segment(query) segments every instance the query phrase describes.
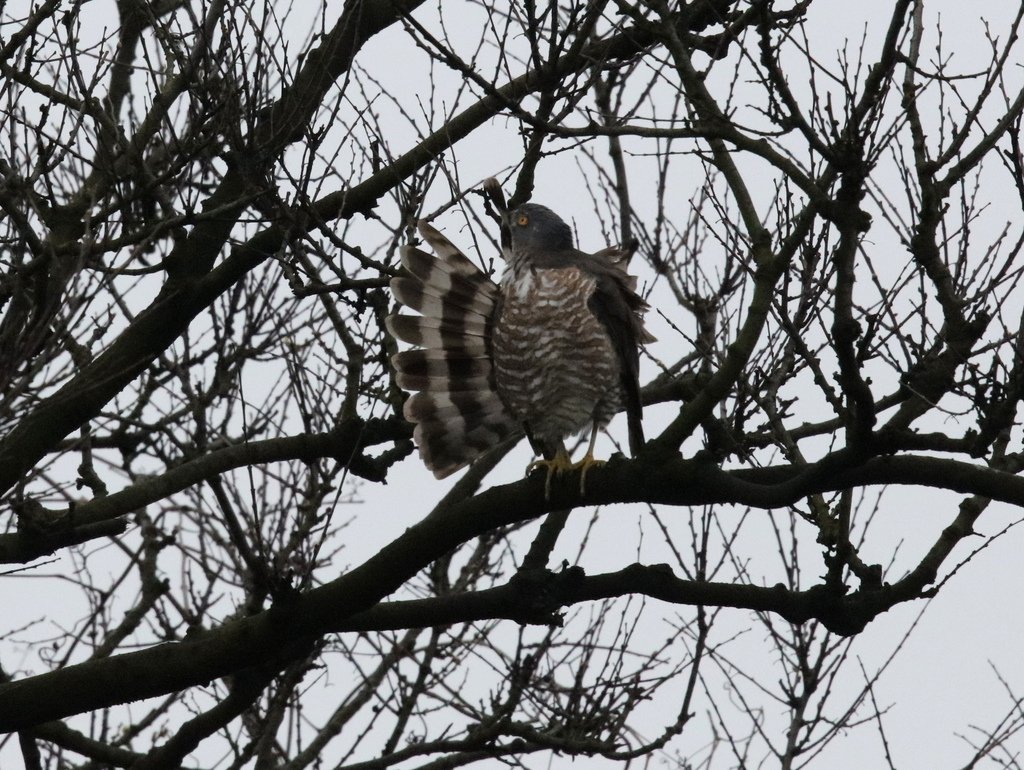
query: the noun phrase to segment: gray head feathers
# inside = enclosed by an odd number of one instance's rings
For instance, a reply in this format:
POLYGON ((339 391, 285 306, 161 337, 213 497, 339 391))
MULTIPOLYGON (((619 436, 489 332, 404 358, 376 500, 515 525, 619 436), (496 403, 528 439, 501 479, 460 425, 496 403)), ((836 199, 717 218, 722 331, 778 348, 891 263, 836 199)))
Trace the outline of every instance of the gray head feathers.
POLYGON ((574 249, 572 230, 558 215, 542 204, 526 203, 513 210, 509 215, 509 226, 511 234, 511 248, 513 253, 524 254, 534 252, 554 252, 574 249))

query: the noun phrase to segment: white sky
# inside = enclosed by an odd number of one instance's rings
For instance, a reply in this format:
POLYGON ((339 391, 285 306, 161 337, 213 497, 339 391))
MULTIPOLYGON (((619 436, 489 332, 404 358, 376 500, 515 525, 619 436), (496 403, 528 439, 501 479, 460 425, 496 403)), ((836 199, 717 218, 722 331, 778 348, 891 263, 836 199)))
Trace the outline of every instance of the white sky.
MULTIPOLYGON (((1024 546, 1024 533, 1015 529, 975 557, 928 607, 915 631, 881 679, 875 693, 880 704, 891 707, 885 722, 891 755, 899 768, 957 768, 971 756, 958 734, 971 734, 972 726, 993 727, 1012 704, 994 669, 1018 692, 1024 695, 1024 665, 1021 654, 1024 612, 1019 554, 1024 546)), ((438 482, 413 458, 395 470, 387 486, 362 485, 363 504, 343 513, 356 517, 345 534, 352 546, 341 559, 355 564, 419 520, 448 489, 455 479, 438 482)), ((895 544, 902 542, 892 575, 913 564, 955 514, 959 497, 907 488, 888 490, 863 558, 888 564, 895 544)), ((629 505, 602 510, 582 562, 589 572, 614 570, 633 562, 640 548, 647 563, 659 561, 658 531, 645 510, 629 505)), ((947 2, 927 4, 931 20, 941 15, 944 47, 953 54, 951 69, 967 73, 980 71, 988 53, 978 14, 992 14, 992 31, 998 35, 1015 10, 1011 4, 947 2)), ((813 6, 810 27, 814 49, 823 58, 838 51, 848 37, 854 52, 866 25, 869 52, 884 30, 891 2, 846 3, 834 0, 813 6)), ((534 200, 548 205, 577 226, 582 249, 595 250, 603 245, 591 205, 585 195, 576 158, 565 154, 540 165, 534 200)), ((395 45, 407 46, 402 32, 391 31, 372 40, 357 59, 405 109, 415 114, 428 93, 421 52, 396 58, 395 45)), ((502 171, 521 151, 514 124, 501 118, 449 154, 463 188, 502 171)), ((70 604, 75 596, 60 579, 16 579, 0 581, 0 605, 8 609, 8 629, 45 614, 55 623, 78 615, 70 604)), ((878 618, 855 642, 854 654, 869 672, 888 656, 923 605, 914 602, 878 618)), ((839 770, 882 766, 877 731, 866 725, 839 737, 811 766, 839 770)), ((775 665, 762 628, 743 611, 726 611, 723 626, 752 629, 733 644, 734 654, 769 673, 775 665)), ((740 544, 768 584, 779 579, 775 545, 766 526, 748 523, 740 544)), ((995 235, 1005 220, 1022 220, 1015 196, 993 190, 991 206, 981 224, 995 235)), ((637 208, 652 198, 651 164, 640 157, 630 159, 629 175, 637 208)), ((669 362, 684 342, 652 311, 648 324, 660 341, 651 352, 669 362)), ((643 620, 658 635, 662 622, 693 617, 690 608, 668 606, 651 600, 643 620)), ((375 103, 386 116, 395 151, 407 148, 415 135, 383 98, 375 103)), ((673 183, 683 215, 694 186, 685 176, 701 172, 694 160, 680 157, 673 183)), ((531 768, 618 767, 611 762, 537 755, 527 762, 531 768)), ((519 478, 530 457, 522 446, 504 461, 491 480, 495 485, 519 478)), ((590 510, 578 510, 551 563, 575 556, 578 526, 590 519, 590 510)), ((993 504, 978 523, 981 534, 994 534, 1020 513, 993 504)), ((823 571, 812 532, 804 533, 805 587, 823 571)), ((461 246, 472 243, 457 212, 449 212, 434 222, 461 246)), ((672 746, 684 755, 707 739, 702 715, 672 746)), ((756 197, 764 204, 774 195, 771 175, 755 173, 754 165, 744 166, 756 197)), ((868 239, 878 250, 902 248, 878 220, 868 239)), ((672 415, 670 407, 657 407, 644 413, 649 437, 672 415)), ((450 24, 447 31, 471 49, 475 28, 464 21, 450 24)), ((661 516, 682 528, 691 511, 664 509, 661 516)), ((726 531, 738 521, 739 511, 724 508, 716 513, 726 531)), ((17 751, 8 744, 0 754, 0 766, 17 766, 17 751)), ((5 667, 33 667, 30 653, 22 659, 4 653, 5 667)), ((860 676, 850 661, 842 687, 859 685, 860 676)), ((439 187, 424 208, 431 211, 445 202, 446 194, 439 187)), ((765 723, 777 723, 782 712, 766 703, 765 723)), ((435 95, 435 108, 450 106, 443 87, 435 95)), ((656 308, 667 293, 657 285, 650 301, 656 308)), ((427 23, 435 11, 427 4, 416 16, 427 23)), ((439 82, 450 87, 460 79, 437 72, 439 82)), ((732 767, 723 751, 712 767, 732 767)), ((610 440, 602 438, 599 456, 612 452, 610 440)), ((613 424, 613 435, 623 437, 622 417, 613 424)), ((648 360, 644 372, 651 377, 657 368, 648 360)), ((968 546, 960 545, 955 556, 966 556, 968 546)), ((671 707, 657 701, 651 711, 671 707)), ((376 244, 368 229, 367 246, 376 244)), ((755 511, 754 520, 771 514, 755 511)), ((1009 745, 1024 748, 1019 738, 1009 745)))

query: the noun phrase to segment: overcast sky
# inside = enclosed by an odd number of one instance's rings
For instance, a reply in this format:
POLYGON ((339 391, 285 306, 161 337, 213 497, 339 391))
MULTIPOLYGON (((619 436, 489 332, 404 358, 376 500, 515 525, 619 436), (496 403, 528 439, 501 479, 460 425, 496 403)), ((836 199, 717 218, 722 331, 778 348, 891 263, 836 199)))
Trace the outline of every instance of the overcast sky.
MULTIPOLYGON (((996 725, 1013 704, 1000 677, 1016 692, 1024 696, 1021 554, 1024 550, 1024 528, 1016 527, 987 547, 927 606, 922 602, 903 605, 875 620, 854 643, 854 653, 872 673, 890 656, 913 622, 918 625, 879 681, 875 693, 880 707, 887 708, 886 737, 897 768, 958 768, 972 753, 959 736, 996 725)), ((352 518, 345 557, 353 566, 424 516, 458 477, 437 482, 414 456, 393 471, 387 486, 360 485, 361 504, 344 510, 352 518)), ((883 562, 894 578, 915 561, 956 514, 957 496, 919 489, 866 490, 868 504, 882 493, 880 508, 863 559, 883 562), (893 565, 887 564, 896 542, 902 542, 893 565)), ((646 509, 638 506, 616 506, 600 512, 580 563, 590 572, 616 570, 642 557, 647 564, 670 560, 646 509)), ((979 14, 991 14, 993 34, 998 35, 1014 12, 1013 3, 962 3, 950 1, 928 3, 930 44, 934 45, 934 19, 942 18, 943 47, 951 55, 950 70, 970 73, 982 70, 990 53, 979 14)), ((590 252, 607 245, 582 178, 594 172, 573 153, 553 157, 539 167, 534 201, 546 204, 575 226, 581 248, 590 252)), ((834 0, 813 5, 808 30, 816 54, 834 57, 848 39, 854 52, 865 34, 869 60, 887 23, 891 3, 875 0, 859 3, 834 0)), ((53 620, 78 616, 66 604, 79 599, 60 578, 65 560, 0 582, 0 606, 4 606, 7 629, 46 615, 53 620)), ((356 60, 398 104, 416 116, 429 97, 429 68, 395 58, 394 49, 403 33, 392 30, 374 39, 356 60)), ((502 118, 453 149, 460 184, 467 188, 514 165, 522 148, 515 123, 502 118)), ((812 767, 851 770, 875 766, 881 754, 878 732, 864 725, 837 738, 812 767)), ((649 329, 659 338, 643 365, 647 379, 658 372, 656 359, 671 361, 687 340, 656 313, 666 290, 651 273, 640 276, 650 295, 649 329)), ((721 627, 747 630, 731 643, 734 653, 769 672, 775 664, 762 627, 742 611, 726 611, 721 627)), ((748 520, 739 546, 750 559, 753 573, 769 584, 782 579, 769 527, 748 520)), ((1007 179, 985 176, 991 203, 978 225, 995 236, 1009 219, 1020 228, 1020 211, 1007 179)), ((650 158, 630 156, 628 168, 634 203, 640 211, 653 200, 654 168, 650 158)), ((689 609, 650 602, 642 620, 652 637, 693 612, 689 609)), ((404 149, 416 140, 416 130, 399 116, 394 104, 381 96, 374 109, 394 126, 392 149, 404 149)), ((688 175, 702 173, 697 160, 680 157, 673 181, 680 216, 685 216, 694 185, 688 175)), ((551 562, 577 559, 579 535, 593 512, 579 509, 551 562)), ((530 458, 527 446, 521 446, 504 460, 488 483, 503 483, 520 478, 530 458)), ((979 522, 981 534, 992 535, 1020 519, 1020 512, 994 503, 979 522)), ((433 223, 467 251, 473 240, 457 210, 442 215, 433 223)), ((539 755, 528 761, 531 767, 618 767, 604 760, 577 760, 539 755)), ((877 219, 866 244, 878 253, 902 250, 890 229, 877 219)), ((15 643, 3 654, 4 667, 33 669, 36 650, 15 643)), ((461 78, 437 70, 433 109, 450 109, 449 94, 461 78)), ((762 203, 775 196, 772 177, 747 164, 748 182, 762 203)), ((808 586, 823 571, 818 548, 809 535, 803 552, 808 586)), ((672 745, 685 755, 707 737, 700 719, 672 745)), ((644 413, 650 436, 674 413, 671 407, 655 407, 644 413)), ((446 28, 455 40, 462 32, 469 50, 480 31, 469 21, 446 28)), ((744 512, 726 506, 714 512, 725 531, 736 525, 744 512)), ((665 508, 663 518, 682 528, 692 511, 665 508)), ((8 744, 0 754, 0 767, 18 767, 18 749, 8 744)), ((861 683, 857 667, 849 664, 841 687, 853 689, 861 683)), ((439 187, 424 208, 429 211, 446 203, 447 193, 439 187)), ((366 249, 380 244, 372 224, 352 223, 366 228, 366 249)), ((783 712, 766 703, 765 724, 777 723, 783 712)), ((625 418, 619 415, 610 432, 620 441, 625 435, 625 418)), ((614 450, 612 439, 602 436, 598 457, 614 450)), ((424 6, 416 16, 426 23, 434 18, 434 8, 424 6)), ((809 390, 805 420, 818 416, 809 390)), ((955 415, 932 428, 948 431, 957 421, 955 415)), ((260 386, 258 375, 246 390, 254 400, 260 386)), ((297 31, 304 25, 298 8, 291 21, 297 31)), ((729 767, 724 752, 713 767, 729 767)), ((689 454, 700 448, 697 440, 683 448, 689 454)), ((775 514, 754 511, 753 519, 775 514)), ((653 717, 663 703, 651 705, 653 717)), ((483 264, 497 255, 484 253, 483 264)), ((1024 747, 1020 738, 1009 745, 1024 747)))

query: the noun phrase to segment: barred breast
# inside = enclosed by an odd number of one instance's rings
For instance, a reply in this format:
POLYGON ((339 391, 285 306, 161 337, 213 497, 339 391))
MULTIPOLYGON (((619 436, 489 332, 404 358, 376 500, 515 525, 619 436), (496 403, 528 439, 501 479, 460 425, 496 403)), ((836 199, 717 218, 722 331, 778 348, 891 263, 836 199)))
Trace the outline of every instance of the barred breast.
POLYGON ((503 302, 493 332, 494 373, 498 394, 512 415, 524 423, 535 439, 546 446, 555 446, 563 439, 589 426, 592 421, 604 426, 621 407, 623 399, 618 361, 605 328, 588 307, 588 301, 595 289, 596 279, 575 267, 525 270, 504 278, 501 288, 503 302))

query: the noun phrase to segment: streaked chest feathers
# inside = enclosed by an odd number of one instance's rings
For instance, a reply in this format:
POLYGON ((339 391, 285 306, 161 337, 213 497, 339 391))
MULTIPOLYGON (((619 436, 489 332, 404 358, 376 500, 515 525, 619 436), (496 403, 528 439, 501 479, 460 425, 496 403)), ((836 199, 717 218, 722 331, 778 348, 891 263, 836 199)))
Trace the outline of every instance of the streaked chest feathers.
POLYGON ((621 406, 622 397, 618 363, 606 330, 587 305, 596 285, 595 279, 576 267, 553 269, 522 270, 504 277, 501 287, 503 303, 494 328, 493 353, 498 393, 512 414, 526 423, 535 434, 555 440, 583 429, 593 420, 604 424, 621 406))

